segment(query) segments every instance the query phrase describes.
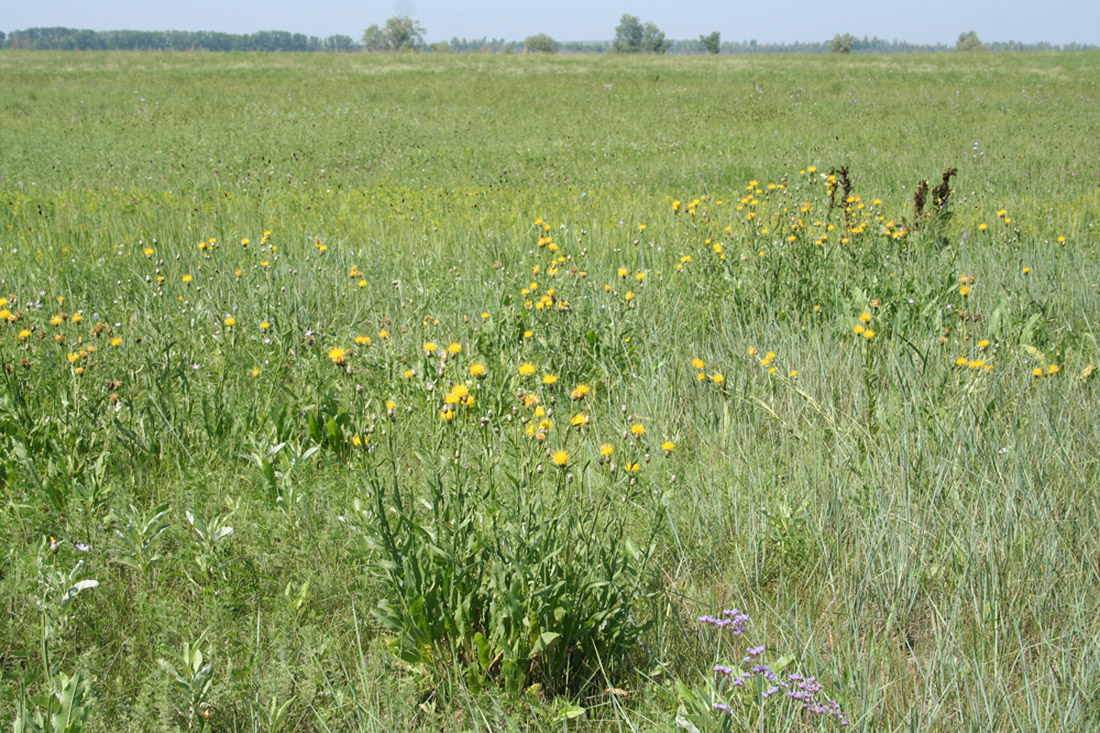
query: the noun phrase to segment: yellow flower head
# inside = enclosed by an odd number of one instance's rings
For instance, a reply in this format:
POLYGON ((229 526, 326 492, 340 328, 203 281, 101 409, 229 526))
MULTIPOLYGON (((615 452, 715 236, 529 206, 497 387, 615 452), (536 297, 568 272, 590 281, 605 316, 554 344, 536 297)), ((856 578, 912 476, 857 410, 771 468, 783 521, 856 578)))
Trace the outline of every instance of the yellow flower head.
POLYGON ((480 363, 476 362, 469 366, 469 374, 474 377, 479 379, 483 379, 487 373, 486 367, 480 363))
POLYGON ((347 353, 343 348, 335 347, 328 352, 328 357, 334 364, 339 365, 345 364, 347 353))
POLYGON ((519 370, 520 375, 526 378, 532 376, 536 371, 536 367, 531 362, 526 362, 520 365, 519 370))
POLYGON ((551 459, 554 464, 559 467, 564 467, 568 464, 570 457, 566 451, 563 450, 559 450, 554 452, 551 459))
POLYGON ((642 436, 645 432, 645 428, 643 424, 639 423, 636 423, 630 426, 630 432, 633 436, 638 437, 642 436))
POLYGON ((556 375, 552 374, 547 374, 542 377, 542 383, 546 385, 552 385, 556 383, 558 379, 556 375))

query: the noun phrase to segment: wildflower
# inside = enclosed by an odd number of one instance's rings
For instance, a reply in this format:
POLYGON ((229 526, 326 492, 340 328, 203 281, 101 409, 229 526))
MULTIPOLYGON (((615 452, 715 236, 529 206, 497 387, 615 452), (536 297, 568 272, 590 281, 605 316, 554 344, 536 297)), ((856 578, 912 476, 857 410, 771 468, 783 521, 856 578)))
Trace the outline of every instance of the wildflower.
POLYGON ((356 336, 354 340, 356 344, 363 345, 369 345, 372 343, 372 339, 369 336, 361 335, 360 336, 356 336))
POLYGON ((587 415, 579 413, 572 416, 570 423, 570 426, 580 429, 589 425, 590 419, 587 415))
POLYGON ((471 364, 468 371, 470 375, 478 379, 484 379, 487 373, 486 367, 480 363, 476 362, 471 364))
POLYGON ((968 360, 964 357, 958 357, 955 362, 956 365, 962 367, 960 366, 965 366, 968 362, 968 360))
POLYGON ((871 319, 871 315, 867 312, 863 312, 859 318, 861 322, 865 324, 869 323, 871 319))
POLYGON ((720 373, 715 372, 711 377, 711 381, 715 384, 720 385, 724 383, 724 376, 720 373))
POLYGON ((380 339, 387 339, 389 335, 389 331, 385 329, 383 329, 379 331, 378 336, 380 339))
POLYGON ((328 351, 328 357, 335 365, 343 365, 346 360, 347 353, 343 348, 336 347, 328 351))
POLYGON ((236 319, 230 316, 225 318, 223 323, 225 327, 230 328, 236 325, 236 319))
POLYGON ((875 331, 869 329, 864 331, 863 336, 867 340, 872 340, 876 335, 875 331))
POLYGON ((570 395, 573 400, 577 400, 582 399, 589 394, 590 390, 588 386, 584 384, 580 384, 573 390, 570 395))
POLYGON ((629 273, 627 269, 620 267, 617 271, 617 275, 621 278, 627 277, 629 273))
POLYGON ((110 342, 111 346, 116 348, 122 346, 122 339, 118 337, 114 337, 110 342))
POLYGON ((20 340, 24 340, 28 339, 31 335, 31 330, 24 328, 18 332, 17 337, 20 340))
POLYGON ((261 373, 261 371, 259 368, 255 368, 251 370, 251 376, 254 377, 259 377, 261 373))
POLYGON ((1058 372, 1061 368, 1056 364, 1050 364, 1047 369, 1047 374, 1052 375, 1058 372))
POLYGON ((624 297, 627 302, 631 302, 635 297, 635 293, 634 295, 633 291, 628 291, 625 295, 624 297))
POLYGON ((797 370, 791 370, 789 373, 789 377, 791 378, 795 378, 799 375, 797 370))
POLYGON ((447 352, 452 355, 456 355, 460 353, 462 349, 461 344, 457 342, 451 342, 447 348, 447 352))
POLYGON ((612 445, 605 443, 599 447, 599 451, 601 458, 605 459, 609 459, 612 455, 614 453, 614 449, 612 445))
POLYGON ((554 452, 551 459, 555 466, 564 468, 568 464, 570 457, 566 451, 562 450, 554 452))
POLYGON ((264 321, 260 323, 260 327, 262 330, 266 330, 270 329, 271 325, 269 321, 264 321))
POLYGON ((637 462, 627 462, 623 467, 624 471, 628 473, 637 473, 640 469, 640 464, 637 462))
POLYGON ((424 351, 429 352, 433 352, 437 349, 436 343, 429 341, 423 343, 423 347, 424 351))
POLYGON ((701 359, 696 357, 691 362, 692 366, 698 370, 703 370, 705 366, 705 362, 701 359))
POLYGON ((182 282, 186 283, 190 283, 193 279, 192 275, 188 274, 186 274, 182 276, 182 282))
POLYGON ((1027 275, 1031 273, 1031 268, 1029 267, 1024 267, 1021 272, 1025 275, 1027 275))
POLYGON ((853 332, 857 335, 862 335, 866 329, 862 324, 858 324, 853 327, 853 332))
POLYGON ((661 448, 664 452, 666 457, 669 456, 675 447, 674 443, 666 440, 661 444, 661 448))
POLYGON ((630 426, 630 432, 633 436, 638 437, 642 436, 645 432, 645 428, 643 424, 639 423, 636 423, 630 426))
POLYGON ((522 377, 527 378, 531 376, 536 372, 536 368, 531 362, 526 362, 521 364, 519 368, 519 372, 522 377))
POLYGON ((968 295, 971 291, 970 286, 964 285, 959 288, 959 294, 964 297, 968 295))

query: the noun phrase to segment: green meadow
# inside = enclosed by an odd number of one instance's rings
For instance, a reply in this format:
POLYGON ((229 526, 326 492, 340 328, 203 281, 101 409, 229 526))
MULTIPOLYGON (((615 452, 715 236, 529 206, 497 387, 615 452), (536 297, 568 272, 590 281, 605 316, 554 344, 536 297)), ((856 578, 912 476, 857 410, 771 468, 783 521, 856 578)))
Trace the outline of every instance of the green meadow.
POLYGON ((0 718, 16 731, 531 731, 1088 730, 1100 727, 1100 399, 1096 394, 1100 308, 1100 54, 1090 53, 641 58, 350 54, 70 53, 0 51, 0 718))

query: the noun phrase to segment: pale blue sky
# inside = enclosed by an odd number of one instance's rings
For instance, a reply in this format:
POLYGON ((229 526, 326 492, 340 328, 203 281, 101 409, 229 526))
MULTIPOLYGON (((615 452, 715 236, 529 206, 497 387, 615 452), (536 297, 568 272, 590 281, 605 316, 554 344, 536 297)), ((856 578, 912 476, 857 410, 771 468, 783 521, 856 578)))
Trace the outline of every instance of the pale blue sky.
POLYGON ((173 2, 142 0, 0 0, 0 31, 40 26, 63 26, 94 29, 213 30, 238 33, 262 30, 284 30, 322 36, 342 33, 358 39, 365 27, 399 13, 416 18, 427 28, 427 41, 482 37, 516 40, 543 31, 560 40, 610 40, 621 15, 626 12, 654 22, 672 39, 696 38, 699 34, 720 31, 724 40, 756 39, 761 42, 820 41, 841 32, 921 43, 954 43, 960 32, 974 29, 982 40, 1065 43, 1074 42, 1100 44, 1100 0, 845 0, 788 0, 784 2, 721 0, 696 0, 686 3, 651 0, 625 0, 615 3, 569 0, 516 2, 505 0, 384 0, 379 2, 342 0, 310 0, 295 2, 264 2, 260 0, 177 0, 173 2))

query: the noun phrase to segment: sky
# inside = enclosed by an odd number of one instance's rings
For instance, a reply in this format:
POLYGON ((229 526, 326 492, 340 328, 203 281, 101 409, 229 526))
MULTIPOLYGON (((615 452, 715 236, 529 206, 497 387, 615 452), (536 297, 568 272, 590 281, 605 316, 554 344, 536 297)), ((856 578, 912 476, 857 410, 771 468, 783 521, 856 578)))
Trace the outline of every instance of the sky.
POLYGON ((664 0, 629 0, 613 4, 588 0, 366 0, 312 0, 292 2, 252 0, 184 0, 180 2, 151 2, 147 0, 0 0, 0 31, 55 25, 88 29, 203 30, 243 33, 264 30, 283 30, 321 36, 344 34, 359 40, 365 27, 399 14, 417 19, 426 29, 426 41, 484 37, 520 40, 537 33, 547 33, 559 41, 610 40, 624 12, 657 24, 669 39, 693 39, 716 30, 728 41, 756 40, 762 43, 829 40, 836 32, 913 42, 954 44, 960 33, 974 29, 982 41, 1008 41, 1100 44, 1100 3, 1096 0, 911 0, 787 0, 783 3, 739 0, 695 0, 686 6, 664 0))

